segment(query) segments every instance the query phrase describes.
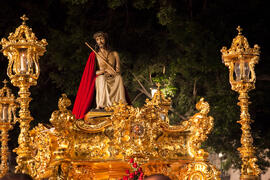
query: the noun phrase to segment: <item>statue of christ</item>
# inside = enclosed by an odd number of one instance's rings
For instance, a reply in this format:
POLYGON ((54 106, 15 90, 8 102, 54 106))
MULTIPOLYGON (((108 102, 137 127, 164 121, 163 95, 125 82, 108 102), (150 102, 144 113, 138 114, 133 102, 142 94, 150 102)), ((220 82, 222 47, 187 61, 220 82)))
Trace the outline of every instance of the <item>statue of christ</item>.
POLYGON ((119 56, 117 52, 111 50, 108 44, 108 37, 107 33, 101 32, 96 32, 93 36, 97 44, 95 50, 90 47, 93 51, 90 55, 87 62, 81 81, 76 98, 73 109, 73 113, 77 119, 83 119, 85 115, 91 108, 94 95, 94 90, 96 90, 96 109, 101 109, 111 105, 115 102, 120 102, 126 103, 125 92, 124 86, 122 78, 120 74, 120 61, 119 56), (94 68, 97 67, 98 71, 94 68))

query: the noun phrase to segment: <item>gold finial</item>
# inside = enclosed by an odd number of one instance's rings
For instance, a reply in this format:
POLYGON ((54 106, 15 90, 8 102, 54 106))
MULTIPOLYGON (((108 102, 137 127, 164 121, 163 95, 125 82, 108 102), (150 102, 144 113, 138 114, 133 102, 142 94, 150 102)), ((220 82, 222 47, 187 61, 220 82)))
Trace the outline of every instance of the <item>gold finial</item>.
POLYGON ((239 26, 237 27, 238 33, 238 35, 241 35, 242 34, 242 30, 244 30, 239 26))
POLYGON ((4 83, 4 86, 5 88, 8 82, 6 79, 2 82, 4 83))
POLYGON ((30 19, 27 17, 26 17, 25 13, 22 17, 19 18, 23 20, 23 23, 21 24, 25 25, 25 22, 30 19))

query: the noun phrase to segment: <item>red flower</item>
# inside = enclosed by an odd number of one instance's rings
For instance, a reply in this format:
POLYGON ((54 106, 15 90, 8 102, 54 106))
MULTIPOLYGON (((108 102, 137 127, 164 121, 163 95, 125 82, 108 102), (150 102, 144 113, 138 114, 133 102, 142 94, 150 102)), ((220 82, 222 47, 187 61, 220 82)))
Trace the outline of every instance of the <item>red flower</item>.
POLYGON ((129 171, 131 170, 126 170, 126 172, 127 176, 123 176, 123 179, 121 180, 143 180, 144 176, 141 166, 140 168, 137 163, 135 163, 133 158, 132 157, 129 161, 131 166, 132 172, 129 171))
POLYGON ((129 178, 134 178, 134 173, 130 173, 132 174, 129 174, 129 178))
POLYGON ((133 167, 136 168, 137 168, 137 163, 133 163, 133 167))

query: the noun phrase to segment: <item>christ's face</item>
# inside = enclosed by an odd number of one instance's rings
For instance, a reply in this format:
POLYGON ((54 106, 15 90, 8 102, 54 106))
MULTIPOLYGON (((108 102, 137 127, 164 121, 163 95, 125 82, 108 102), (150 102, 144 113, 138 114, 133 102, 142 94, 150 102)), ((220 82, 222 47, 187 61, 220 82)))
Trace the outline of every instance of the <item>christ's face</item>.
POLYGON ((104 48, 105 46, 105 42, 106 44, 105 38, 102 36, 98 36, 96 39, 97 45, 98 43, 99 48, 104 48))

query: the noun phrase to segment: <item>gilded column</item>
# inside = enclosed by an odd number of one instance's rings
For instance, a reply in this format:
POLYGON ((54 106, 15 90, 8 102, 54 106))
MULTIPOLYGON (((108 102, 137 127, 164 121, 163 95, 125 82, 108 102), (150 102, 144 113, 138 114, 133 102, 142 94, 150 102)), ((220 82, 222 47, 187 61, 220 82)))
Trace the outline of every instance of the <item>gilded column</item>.
POLYGON ((9 62, 7 70, 7 74, 11 80, 11 82, 14 86, 19 87, 18 98, 16 99, 20 106, 19 116, 18 120, 20 124, 20 134, 18 139, 19 147, 14 150, 18 155, 16 160, 18 164, 16 168, 16 172, 20 172, 29 174, 30 169, 28 165, 32 165, 28 161, 31 157, 31 150, 29 146, 30 141, 29 136, 30 123, 33 119, 30 113, 29 106, 31 99, 29 89, 32 86, 36 85, 40 73, 39 62, 39 57, 45 53, 47 43, 45 39, 39 41, 35 35, 30 28, 26 24, 27 18, 24 14, 21 18, 23 21, 21 25, 17 28, 14 33, 10 33, 8 39, 3 38, 1 39, 2 51, 4 55, 8 58, 9 62))
POLYGON ((247 92, 239 92, 239 101, 238 105, 241 107, 240 121, 237 122, 242 125, 241 126, 242 134, 241 138, 241 142, 242 146, 237 150, 240 152, 242 161, 241 172, 241 179, 258 179, 258 178, 260 174, 260 170, 258 166, 256 164, 257 159, 255 155, 255 148, 253 145, 253 139, 251 133, 251 127, 250 125, 252 122, 251 118, 250 120, 250 115, 248 111, 248 105, 251 103, 248 101, 249 97, 247 92))
POLYGON ((8 153, 8 132, 9 128, 8 127, 9 125, 2 126, 1 124, 1 130, 0 128, 1 132, 1 157, 0 174, 0 178, 4 176, 8 171, 8 163, 7 163, 9 151, 8 153))
POLYGON ((254 67, 258 62, 260 53, 260 48, 257 44, 252 48, 250 47, 246 38, 242 34, 242 29, 238 25, 238 35, 234 38, 230 50, 225 47, 221 48, 222 56, 222 60, 225 65, 229 67, 229 79, 232 89, 233 90, 239 93, 238 104, 241 109, 240 121, 237 123, 241 124, 241 128, 242 132, 241 141, 242 146, 238 150, 240 153, 242 161, 241 172, 241 179, 258 179, 260 174, 260 170, 256 163, 257 159, 255 155, 255 148, 253 145, 253 139, 251 133, 251 126, 252 120, 250 119, 250 115, 248 111, 249 99, 248 92, 253 89, 255 89, 255 85, 256 77, 254 67))

